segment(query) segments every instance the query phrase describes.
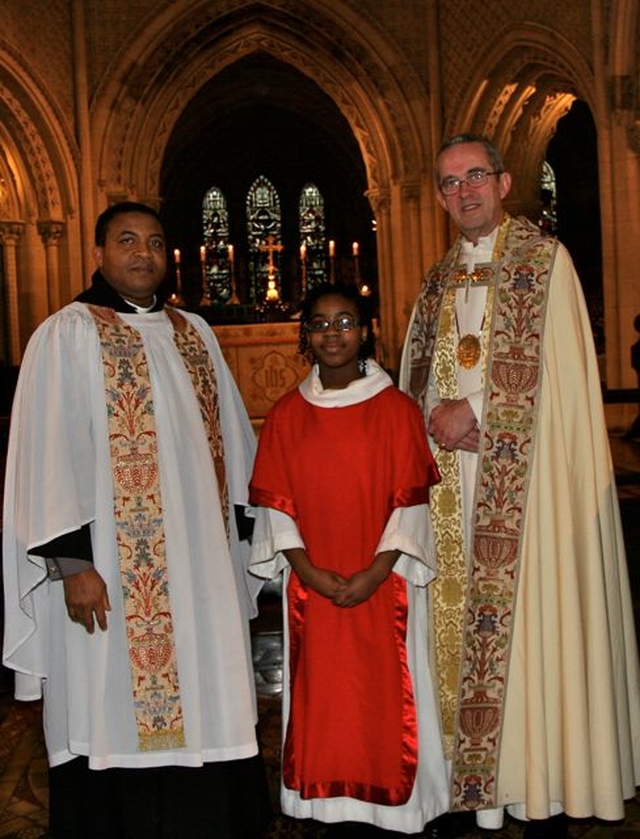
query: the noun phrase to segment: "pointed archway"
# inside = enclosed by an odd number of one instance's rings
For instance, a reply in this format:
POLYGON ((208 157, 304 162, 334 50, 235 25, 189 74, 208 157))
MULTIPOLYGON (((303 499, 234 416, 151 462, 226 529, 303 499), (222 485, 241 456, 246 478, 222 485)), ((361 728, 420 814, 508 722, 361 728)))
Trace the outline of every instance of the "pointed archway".
POLYGON ((5 361, 14 365, 19 363, 24 347, 35 325, 69 300, 70 288, 68 283, 70 256, 78 246, 77 210, 78 204, 74 145, 63 129, 64 119, 51 103, 40 85, 28 73, 17 55, 6 46, 0 52, 0 243, 2 254, 3 337, 5 361))
POLYGON ((99 160, 99 177, 104 203, 130 195, 159 205, 162 201, 162 174, 166 151, 177 123, 203 87, 230 66, 252 55, 265 54, 311 80, 334 104, 351 131, 362 160, 367 196, 377 223, 377 249, 383 337, 392 367, 396 360, 407 314, 418 284, 427 251, 438 252, 426 233, 434 202, 430 181, 428 98, 423 84, 383 32, 345 7, 330 8, 314 0, 291 0, 284 7, 257 3, 203 3, 197 8, 174 4, 156 17, 152 26, 132 36, 115 63, 95 102, 93 142, 99 160))

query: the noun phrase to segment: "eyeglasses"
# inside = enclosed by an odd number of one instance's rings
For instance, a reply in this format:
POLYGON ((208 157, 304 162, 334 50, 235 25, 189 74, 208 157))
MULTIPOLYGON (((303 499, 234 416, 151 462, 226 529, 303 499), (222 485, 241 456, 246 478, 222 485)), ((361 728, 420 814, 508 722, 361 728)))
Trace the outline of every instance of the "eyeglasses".
POLYGON ((502 174, 502 171, 488 171, 481 169, 477 169, 471 171, 466 178, 459 178, 452 176, 447 177, 442 180, 440 184, 440 190, 445 195, 453 195, 457 193, 465 183, 471 188, 476 189, 484 186, 487 182, 490 176, 498 176, 502 174))
POLYGON ((306 323, 305 327, 308 333, 322 333, 327 332, 332 328, 340 332, 345 332, 353 330, 359 325, 359 321, 352 316, 342 315, 331 320, 324 318, 312 320, 306 323))

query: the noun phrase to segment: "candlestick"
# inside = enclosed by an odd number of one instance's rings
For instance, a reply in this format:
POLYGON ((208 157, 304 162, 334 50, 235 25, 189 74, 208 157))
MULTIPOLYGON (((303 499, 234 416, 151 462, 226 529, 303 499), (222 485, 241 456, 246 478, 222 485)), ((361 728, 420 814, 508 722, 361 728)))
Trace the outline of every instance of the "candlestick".
POLYGON ((301 282, 300 295, 303 299, 306 295, 307 276, 306 259, 307 248, 304 242, 300 246, 301 277, 301 282))
POLYGON ((352 245, 352 253, 355 258, 359 255, 359 246, 358 242, 354 241, 352 245))
POLYGON ((335 240, 329 240, 329 251, 330 271, 330 275, 329 280, 331 284, 335 283, 335 240))
POLYGON ((167 301, 168 304, 175 307, 183 307, 185 303, 182 293, 181 268, 180 267, 180 252, 178 248, 174 249, 174 254, 176 273, 176 289, 170 296, 167 301))
POLYGON ((236 285, 234 261, 234 252, 233 245, 228 245, 229 270, 230 274, 230 287, 231 293, 226 305, 239 305, 241 302, 237 294, 236 285))
POLYGON ((200 302, 200 306, 207 307, 212 305, 212 300, 210 296, 209 281, 208 283, 206 260, 206 246, 202 245, 200 249, 201 277, 202 295, 200 302))

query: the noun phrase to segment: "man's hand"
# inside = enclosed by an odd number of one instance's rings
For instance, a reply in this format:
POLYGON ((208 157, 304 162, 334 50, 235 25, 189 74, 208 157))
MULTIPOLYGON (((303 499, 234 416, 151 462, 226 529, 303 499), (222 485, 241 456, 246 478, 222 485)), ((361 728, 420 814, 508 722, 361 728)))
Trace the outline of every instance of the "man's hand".
POLYGON ((93 634, 95 627, 95 620, 103 631, 107 629, 107 623, 106 612, 111 610, 107 589, 102 577, 95 569, 93 568, 83 572, 65 577, 63 581, 68 614, 71 620, 84 626, 88 633, 93 634))
POLYGON ((479 431, 475 415, 467 399, 465 398, 452 400, 446 399, 433 409, 429 418, 428 431, 440 447, 452 451, 456 449, 473 452, 477 452, 479 444, 479 431))

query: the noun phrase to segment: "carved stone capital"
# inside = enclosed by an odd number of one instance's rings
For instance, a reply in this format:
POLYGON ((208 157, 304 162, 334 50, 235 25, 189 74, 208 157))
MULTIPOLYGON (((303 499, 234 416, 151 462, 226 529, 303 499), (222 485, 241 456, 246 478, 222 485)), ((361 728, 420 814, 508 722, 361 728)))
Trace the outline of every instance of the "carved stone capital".
POLYGON ((381 215, 388 215, 390 210, 391 200, 389 191, 385 189, 380 189, 376 190, 369 190, 365 193, 372 207, 374 214, 377 218, 381 215))
POLYGON ((630 148, 636 153, 640 155, 640 117, 638 117, 631 125, 628 130, 628 136, 630 148))
POLYGON ((0 244, 4 246, 11 245, 15 246, 19 240, 23 232, 24 226, 23 222, 0 221, 0 244))
POLYGON ((65 224, 62 222, 50 220, 38 221, 38 232, 45 246, 57 246, 65 230, 65 224))
POLYGON ((402 187, 402 193, 403 201, 411 203, 417 203, 419 200, 421 192, 420 185, 415 182, 404 183, 402 187))

